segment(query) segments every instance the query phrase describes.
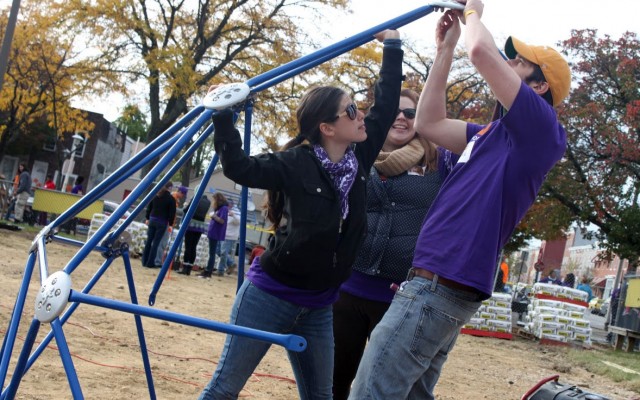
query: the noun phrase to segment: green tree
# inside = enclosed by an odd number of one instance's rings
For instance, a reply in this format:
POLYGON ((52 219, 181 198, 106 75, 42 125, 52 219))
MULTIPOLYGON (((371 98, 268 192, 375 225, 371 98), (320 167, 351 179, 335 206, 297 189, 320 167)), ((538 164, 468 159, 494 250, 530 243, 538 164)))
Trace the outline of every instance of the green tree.
POLYGON ((130 104, 125 106, 120 117, 119 117, 113 122, 130 137, 134 139, 138 139, 146 143, 146 136, 148 129, 148 124, 146 120, 146 117, 137 105, 130 104))
POLYGON ((543 198, 553 199, 563 206, 573 219, 583 227, 591 223, 599 228, 598 234, 607 248, 634 263, 640 255, 637 233, 640 227, 638 212, 640 185, 640 45, 636 33, 626 32, 617 41, 606 35, 600 39, 596 30, 573 30, 571 38, 561 43, 572 64, 574 87, 568 101, 563 104, 559 114, 568 136, 568 147, 565 156, 551 172, 540 193, 543 198))

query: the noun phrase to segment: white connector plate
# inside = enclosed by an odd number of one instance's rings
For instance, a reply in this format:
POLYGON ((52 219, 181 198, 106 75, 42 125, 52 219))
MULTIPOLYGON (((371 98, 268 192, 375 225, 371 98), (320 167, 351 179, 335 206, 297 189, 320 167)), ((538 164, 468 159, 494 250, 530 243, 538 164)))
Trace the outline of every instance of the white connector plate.
POLYGON ((204 98, 202 103, 205 108, 216 110, 222 110, 228 108, 244 101, 250 93, 250 89, 248 85, 244 83, 233 83, 220 86, 213 91, 209 92, 204 98))
POLYGON ((464 10, 465 6, 466 5, 462 4, 452 1, 434 1, 436 2, 431 2, 429 5, 436 7, 440 7, 458 10, 464 10))
POLYGON ((58 271, 49 276, 42 286, 36 297, 35 304, 35 317, 41 322, 45 323, 50 322, 60 315, 67 305, 71 289, 71 280, 70 275, 63 271, 58 271))

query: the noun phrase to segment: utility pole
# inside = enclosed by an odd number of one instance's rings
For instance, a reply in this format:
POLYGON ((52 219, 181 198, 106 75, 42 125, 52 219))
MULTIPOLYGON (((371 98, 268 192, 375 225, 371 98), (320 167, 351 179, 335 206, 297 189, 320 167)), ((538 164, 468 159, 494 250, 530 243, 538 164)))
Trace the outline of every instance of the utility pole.
POLYGON ((2 47, 0 50, 0 90, 2 90, 4 80, 4 76, 8 66, 8 61, 11 48, 11 45, 17 21, 18 12, 20 7, 20 0, 14 0, 12 5, 8 22, 3 41, 2 47))

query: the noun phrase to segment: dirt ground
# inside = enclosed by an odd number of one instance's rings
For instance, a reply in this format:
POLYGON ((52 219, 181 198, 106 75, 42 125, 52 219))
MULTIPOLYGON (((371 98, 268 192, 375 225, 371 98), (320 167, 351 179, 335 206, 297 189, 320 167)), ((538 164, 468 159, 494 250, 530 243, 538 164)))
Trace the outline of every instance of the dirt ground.
MULTIPOLYGON (((559 373, 561 382, 577 385, 585 390, 606 395, 613 400, 640 399, 638 394, 624 389, 621 385, 569 364, 564 355, 565 348, 542 346, 535 342, 518 337, 508 340, 461 335, 436 388, 436 398, 443 400, 476 399, 518 399, 543 378, 559 373)), ((82 304, 63 327, 84 396, 88 399, 141 399, 150 398, 132 315, 82 304)), ((195 399, 212 374, 223 345, 224 334, 143 317, 143 323, 153 374, 155 392, 158 399, 195 399)), ((156 299, 155 308, 226 322, 236 289, 236 275, 206 280, 174 274, 163 283, 156 299)), ((0 230, 0 329, 4 337, 22 278, 32 238, 25 233, 0 230)), ((241 394, 242 399, 298 399, 297 391, 285 351, 278 346, 273 346, 241 394)), ((53 341, 23 378, 17 394, 17 399, 68 399, 72 397, 59 354, 53 341)), ((131 301, 122 260, 117 259, 96 285, 91 294, 111 299, 131 301)), ((34 298, 40 287, 37 264, 22 315, 21 326, 5 386, 9 381, 27 329, 34 315, 34 298)), ((135 287, 140 304, 146 304, 158 271, 140 267, 139 259, 132 259, 135 287)), ((99 253, 93 253, 72 273, 72 289, 80 291, 105 260, 99 253)), ((49 274, 62 269, 77 251, 76 247, 54 243, 47 245, 49 274)), ((39 342, 49 330, 48 324, 43 324, 38 337, 39 342)))

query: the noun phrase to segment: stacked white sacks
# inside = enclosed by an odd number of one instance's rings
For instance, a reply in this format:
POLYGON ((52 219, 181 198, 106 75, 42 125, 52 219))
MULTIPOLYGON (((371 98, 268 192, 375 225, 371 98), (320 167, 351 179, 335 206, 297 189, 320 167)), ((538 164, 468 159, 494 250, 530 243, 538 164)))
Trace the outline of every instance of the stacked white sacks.
POLYGON ((556 285, 536 283, 533 288, 533 301, 529 306, 529 310, 525 319, 526 323, 524 329, 540 339, 547 339, 562 342, 576 342, 587 345, 591 344, 591 332, 590 322, 584 318, 588 307, 568 301, 575 301, 586 302, 586 293, 580 294, 577 290, 556 285), (547 296, 553 296, 553 299, 535 297, 540 295, 547 296))
POLYGON ((511 295, 504 293, 494 292, 491 298, 483 301, 479 309, 464 328, 468 329, 492 332, 511 333, 512 323, 511 295))
MULTIPOLYGON (((200 268, 205 268, 207 264, 208 260, 209 250, 209 242, 206 234, 202 234, 198 243, 196 250, 196 258, 194 262, 194 265, 200 268)), ((175 235, 177 234, 177 229, 174 229, 166 248, 167 250, 171 248, 175 239, 175 235)), ((184 257, 184 250, 185 252, 184 241, 178 250, 179 252, 178 256, 181 261, 184 257)))
MULTIPOLYGON (((126 230, 131 236, 131 241, 129 249, 130 253, 139 254, 143 252, 147 234, 147 227, 145 224, 134 221, 133 220, 126 230)), ((97 213, 93 215, 87 235, 87 242, 104 223, 108 217, 107 215, 97 213)), ((125 220, 120 218, 113 229, 120 227, 125 220)))

